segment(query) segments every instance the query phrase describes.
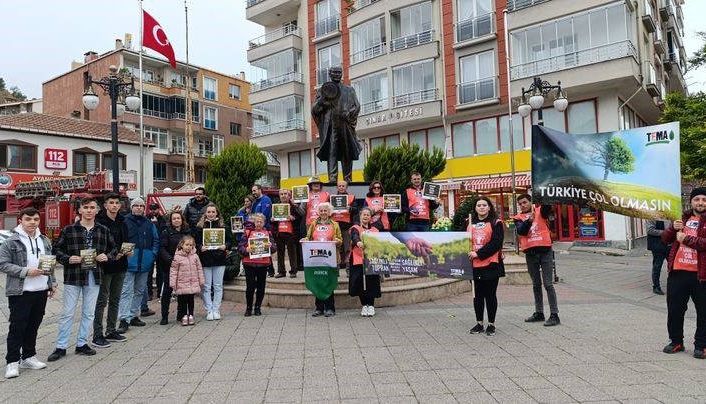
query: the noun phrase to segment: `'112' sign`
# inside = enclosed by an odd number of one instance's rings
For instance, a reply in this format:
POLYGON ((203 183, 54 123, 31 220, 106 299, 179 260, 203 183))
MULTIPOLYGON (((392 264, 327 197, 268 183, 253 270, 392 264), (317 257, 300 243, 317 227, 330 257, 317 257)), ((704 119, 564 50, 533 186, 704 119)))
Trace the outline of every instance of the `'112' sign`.
POLYGON ((44 150, 44 154, 45 168, 50 169, 57 169, 62 170, 67 169, 67 150, 61 149, 55 149, 49 148, 44 150))

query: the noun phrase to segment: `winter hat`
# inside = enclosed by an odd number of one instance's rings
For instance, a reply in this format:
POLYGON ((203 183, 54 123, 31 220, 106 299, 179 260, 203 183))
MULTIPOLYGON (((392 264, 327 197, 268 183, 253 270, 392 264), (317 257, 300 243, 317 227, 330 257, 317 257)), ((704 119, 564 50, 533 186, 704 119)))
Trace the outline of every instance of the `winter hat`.
POLYGON ((691 200, 695 197, 700 195, 705 196, 706 196, 706 187, 698 187, 693 189, 690 195, 690 200, 691 200))
POLYGON ((131 201, 130 206, 132 207, 136 205, 145 205, 145 203, 143 199, 139 197, 137 197, 131 201))

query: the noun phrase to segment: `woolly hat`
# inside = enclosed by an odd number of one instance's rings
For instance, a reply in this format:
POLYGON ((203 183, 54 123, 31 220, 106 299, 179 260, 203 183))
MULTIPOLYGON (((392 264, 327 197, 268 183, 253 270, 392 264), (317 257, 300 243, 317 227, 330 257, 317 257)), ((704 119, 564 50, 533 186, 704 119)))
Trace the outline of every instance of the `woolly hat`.
POLYGON ((700 195, 705 196, 706 196, 706 187, 698 187, 693 189, 690 195, 690 200, 691 200, 695 197, 700 195))
POLYGON ((145 203, 143 199, 139 197, 137 197, 131 201, 130 206, 132 207, 136 205, 145 205, 145 203))

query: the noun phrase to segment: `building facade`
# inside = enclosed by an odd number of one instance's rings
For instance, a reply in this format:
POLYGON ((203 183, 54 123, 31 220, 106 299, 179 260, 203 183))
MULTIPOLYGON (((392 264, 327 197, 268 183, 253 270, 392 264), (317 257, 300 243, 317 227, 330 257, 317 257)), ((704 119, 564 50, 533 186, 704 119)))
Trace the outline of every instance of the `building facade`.
POLYGON ((42 104, 42 99, 31 99, 33 100, 17 101, 4 103, 0 103, 0 115, 9 115, 23 113, 43 113, 42 104))
MULTIPOLYGON (((153 188, 145 188, 145 192, 167 188, 178 189, 185 182, 186 122, 186 102, 187 90, 191 100, 192 122, 191 126, 194 139, 195 182, 204 183, 206 179, 206 163, 209 156, 217 154, 226 146, 235 142, 247 142, 252 127, 249 102, 250 84, 245 79, 243 72, 236 76, 227 75, 193 65, 188 66, 181 62, 177 62, 177 69, 172 69, 167 60, 144 55, 142 73, 144 90, 142 98, 143 104, 145 138, 154 143, 154 158, 150 170, 154 176, 153 188)), ((83 84, 83 75, 87 70, 97 79, 106 75, 110 65, 130 71, 136 79, 140 75, 138 54, 120 40, 116 40, 115 49, 100 56, 91 51, 86 53, 83 63, 74 63, 70 71, 43 83, 44 111, 48 114, 79 117, 93 121, 110 123, 110 104, 108 96, 98 91, 100 102, 96 111, 88 111, 82 106, 83 84)), ((118 118, 120 123, 139 132, 139 112, 128 111, 118 118)), ((137 79, 134 84, 139 87, 137 79)))
MULTIPOLYGON (((354 181, 362 181, 362 170, 369 151, 381 145, 396 145, 403 141, 442 149, 447 157, 446 169, 434 180, 442 184, 445 212, 452 212, 469 193, 483 193, 493 198, 505 217, 509 215, 511 200, 511 136, 514 147, 516 179, 519 193, 531 188, 531 125, 537 123, 537 111, 525 119, 516 114, 522 90, 530 85, 535 75, 555 85, 560 81, 570 103, 565 112, 554 111, 551 98, 543 108, 544 125, 578 135, 656 124, 666 91, 685 92, 682 0, 430 0, 412 3, 399 0, 305 0, 248 0, 246 18, 264 26, 266 34, 249 42, 248 59, 257 72, 252 89, 254 144, 277 153, 281 162, 282 188, 302 184, 310 174, 318 174, 326 179, 326 164, 315 160, 318 138, 309 111, 317 87, 327 80, 328 67, 342 65, 345 81, 355 88, 362 107, 357 131, 365 149, 361 159, 355 163, 354 181), (506 24, 508 29, 510 55, 506 54, 506 24), (508 102, 512 103, 513 117, 508 116, 508 102)), ((559 205, 552 226, 557 240, 626 247, 645 234, 643 222, 581 206, 559 205), (594 234, 578 231, 589 221, 598 227, 594 234)))

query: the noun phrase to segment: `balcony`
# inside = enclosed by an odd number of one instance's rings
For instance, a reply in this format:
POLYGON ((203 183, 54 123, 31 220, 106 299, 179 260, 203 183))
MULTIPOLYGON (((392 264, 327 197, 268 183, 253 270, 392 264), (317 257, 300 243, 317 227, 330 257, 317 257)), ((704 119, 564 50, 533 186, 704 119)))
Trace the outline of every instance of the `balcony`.
POLYGON ((303 83, 303 77, 302 73, 295 72, 291 72, 280 76, 262 80, 258 82, 254 82, 251 87, 251 93, 253 93, 288 83, 293 82, 299 82, 303 83))
POLYGON ((458 103, 460 105, 471 105, 490 100, 497 100, 498 97, 497 92, 497 77, 493 77, 465 83, 461 83, 457 85, 458 103))
POLYGON ((665 43, 664 41, 661 27, 657 27, 657 29, 653 35, 653 43, 656 53, 663 56, 665 54, 666 50, 665 43))
POLYGON ((643 0, 644 5, 645 9, 645 13, 642 17, 642 21, 646 31, 650 33, 654 33, 657 28, 657 25, 655 21, 653 9, 650 0, 643 0))
POLYGON ((293 119, 286 121, 273 124, 255 127, 253 135, 249 141, 254 144, 263 149, 268 150, 280 150, 295 146, 302 146, 307 144, 307 135, 305 127, 305 122, 301 119, 293 119))
POLYGON ((318 41, 326 39, 336 34, 340 33, 340 21, 339 16, 333 16, 322 20, 316 21, 315 26, 315 37, 318 41))
POLYGON ((660 90, 658 84, 657 78, 656 71, 653 65, 649 63, 644 63, 644 84, 646 89, 650 96, 655 97, 660 96, 660 90))
POLYGON ((455 26, 455 44, 470 44, 475 43, 477 39, 488 37, 496 32, 495 27, 495 13, 490 13, 485 15, 458 22, 455 26))
POLYGON ((672 0, 662 0, 662 5, 659 10, 661 18, 666 24, 667 28, 675 27, 681 37, 685 36, 684 35, 683 22, 683 14, 681 8, 676 6, 672 0))
POLYGON ((551 0, 507 0, 507 8, 509 12, 511 12, 530 7, 543 3, 550 1, 551 0))
POLYGON ((389 101, 387 97, 382 99, 376 100, 368 102, 361 104, 360 115, 365 115, 369 114, 388 109, 389 107, 389 101))
MULTIPOLYGON (((172 120, 185 121, 187 116, 183 113, 171 113, 147 109, 143 109, 143 116, 151 117, 168 120, 172 120)), ((192 122, 196 123, 200 122, 200 115, 192 115, 192 122)), ((126 110, 127 113, 135 115, 139 115, 139 111, 134 111, 126 110)))
POLYGON ((435 89, 427 89, 414 92, 406 94, 396 95, 392 98, 393 102, 393 108, 410 105, 434 101, 438 99, 438 89, 434 88, 435 89))
POLYGON ((430 29, 424 31, 406 36, 393 39, 390 44, 390 51, 394 52, 418 46, 423 44, 432 42, 434 38, 434 29, 430 29))
POLYGON ((351 59, 351 64, 355 64, 383 55, 387 53, 387 47, 385 41, 371 47, 351 54, 350 61, 351 59))
POLYGON ((295 20, 301 1, 299 0, 246 0, 246 19, 263 26, 274 26, 281 25, 283 22, 295 20))
POLYGON ((354 12, 358 10, 368 6, 379 1, 380 0, 357 0, 352 10, 350 11, 354 12))
POLYGON ((303 49, 303 45, 301 35, 301 28, 292 24, 287 24, 286 26, 249 41, 249 47, 247 53, 248 60, 251 64, 254 60, 258 60, 283 50, 294 48, 299 50, 303 49))
POLYGON ((254 83, 250 94, 249 101, 253 104, 257 104, 288 96, 295 95, 304 96, 305 93, 302 73, 291 72, 291 73, 254 83))
POLYGON ((635 48, 631 41, 627 40, 611 44, 599 46, 573 52, 568 52, 562 55, 539 59, 534 61, 518 64, 511 67, 511 79, 514 80, 541 75, 549 73, 603 62, 627 57, 631 57, 637 60, 637 53, 635 48))

